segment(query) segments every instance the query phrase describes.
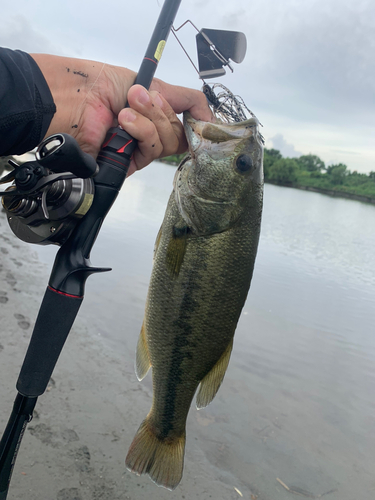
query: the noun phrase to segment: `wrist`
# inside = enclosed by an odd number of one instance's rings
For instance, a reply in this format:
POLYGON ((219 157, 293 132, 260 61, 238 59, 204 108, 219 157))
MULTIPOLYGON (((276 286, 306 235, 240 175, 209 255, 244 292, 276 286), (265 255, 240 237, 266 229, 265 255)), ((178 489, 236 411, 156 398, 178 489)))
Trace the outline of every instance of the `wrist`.
POLYGON ((76 72, 80 71, 83 73, 83 69, 78 69, 78 65, 81 67, 79 59, 73 66, 73 59, 45 54, 30 54, 38 65, 51 91, 56 107, 56 112, 51 122, 46 135, 50 135, 59 132, 70 132, 68 129, 73 126, 73 113, 77 111, 81 98, 79 90, 81 86, 84 93, 85 79, 76 72))
POLYGON ((41 54, 30 54, 40 68, 52 94, 56 108, 56 112, 49 126, 46 136, 60 132, 76 135, 76 131, 80 124, 81 118, 85 108, 93 100, 100 100, 107 109, 117 115, 125 104, 127 91, 135 79, 135 73, 127 69, 87 60, 41 54))

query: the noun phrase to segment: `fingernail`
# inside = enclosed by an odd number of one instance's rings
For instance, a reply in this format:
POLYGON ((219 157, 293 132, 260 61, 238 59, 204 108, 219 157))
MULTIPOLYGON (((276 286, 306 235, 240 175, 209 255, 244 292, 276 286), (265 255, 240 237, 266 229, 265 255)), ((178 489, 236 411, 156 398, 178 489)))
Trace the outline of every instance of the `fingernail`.
POLYGON ((138 100, 141 104, 146 104, 150 101, 150 97, 147 91, 143 89, 141 89, 139 93, 138 100))
POLYGON ((160 94, 156 94, 154 98, 155 103, 161 108, 163 107, 163 102, 160 96, 158 95, 160 94))
POLYGON ((130 108, 126 108, 122 111, 121 120, 127 122, 132 122, 136 120, 136 114, 130 108))

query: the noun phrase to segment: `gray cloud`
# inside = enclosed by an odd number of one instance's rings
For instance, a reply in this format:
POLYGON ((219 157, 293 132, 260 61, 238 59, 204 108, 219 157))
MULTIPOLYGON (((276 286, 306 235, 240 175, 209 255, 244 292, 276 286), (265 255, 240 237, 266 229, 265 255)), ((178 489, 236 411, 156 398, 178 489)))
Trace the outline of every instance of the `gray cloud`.
POLYGON ((37 52, 53 53, 62 55, 64 52, 59 46, 34 29, 30 21, 25 16, 18 14, 7 18, 6 21, 2 23, 0 34, 0 46, 7 47, 14 49, 20 49, 30 53, 37 52))
POLYGON ((277 134, 273 137, 266 141, 271 143, 271 145, 267 144, 265 145, 269 148, 273 148, 279 150, 284 157, 298 157, 302 155, 302 153, 298 151, 296 151, 294 146, 286 141, 282 134, 277 134))
MULTIPOLYGON (((375 60, 373 56, 375 47, 375 6, 366 0, 360 0, 356 3, 345 1, 308 0, 298 3, 288 0, 280 4, 272 3, 273 12, 268 11, 263 13, 256 8, 258 18, 248 16, 252 21, 253 38, 262 45, 247 56, 247 67, 257 78, 255 85, 263 88, 263 104, 272 109, 289 113, 303 119, 326 121, 341 119, 350 112, 352 118, 359 117, 363 120, 372 120, 375 109, 374 93, 375 89, 375 60)), ((249 11, 253 9, 253 3, 249 11)))

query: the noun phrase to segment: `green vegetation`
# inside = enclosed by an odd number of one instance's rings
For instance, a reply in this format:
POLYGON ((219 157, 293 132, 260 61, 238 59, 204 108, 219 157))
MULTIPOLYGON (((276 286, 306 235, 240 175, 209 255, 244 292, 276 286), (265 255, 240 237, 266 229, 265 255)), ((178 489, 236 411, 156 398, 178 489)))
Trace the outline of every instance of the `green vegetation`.
POLYGON ((304 155, 298 158, 283 158, 280 152, 274 149, 265 149, 264 154, 264 169, 265 181, 275 184, 317 191, 333 195, 357 198, 363 198, 364 201, 370 201, 375 202, 375 171, 368 174, 363 174, 356 171, 351 172, 346 165, 341 163, 332 165, 326 167, 323 161, 317 155, 304 155))
POLYGON ((181 153, 183 154, 177 154, 173 155, 163 158, 159 159, 158 161, 178 166, 182 160, 186 155, 186 153, 181 153))

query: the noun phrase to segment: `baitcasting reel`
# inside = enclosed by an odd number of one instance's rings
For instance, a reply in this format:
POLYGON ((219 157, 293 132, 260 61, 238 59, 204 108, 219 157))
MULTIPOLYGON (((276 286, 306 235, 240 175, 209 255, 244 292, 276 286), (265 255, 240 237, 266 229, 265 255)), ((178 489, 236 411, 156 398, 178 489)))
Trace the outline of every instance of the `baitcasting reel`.
POLYGON ((13 181, 12 185, 0 194, 10 227, 15 235, 22 240, 30 243, 62 245, 67 239, 78 222, 88 211, 92 205, 94 194, 94 183, 91 177, 99 171, 95 159, 82 151, 73 137, 67 134, 57 134, 49 137, 40 144, 36 153, 36 160, 19 165, 10 159, 9 163, 14 167, 13 171, 0 180, 0 185, 13 181))

